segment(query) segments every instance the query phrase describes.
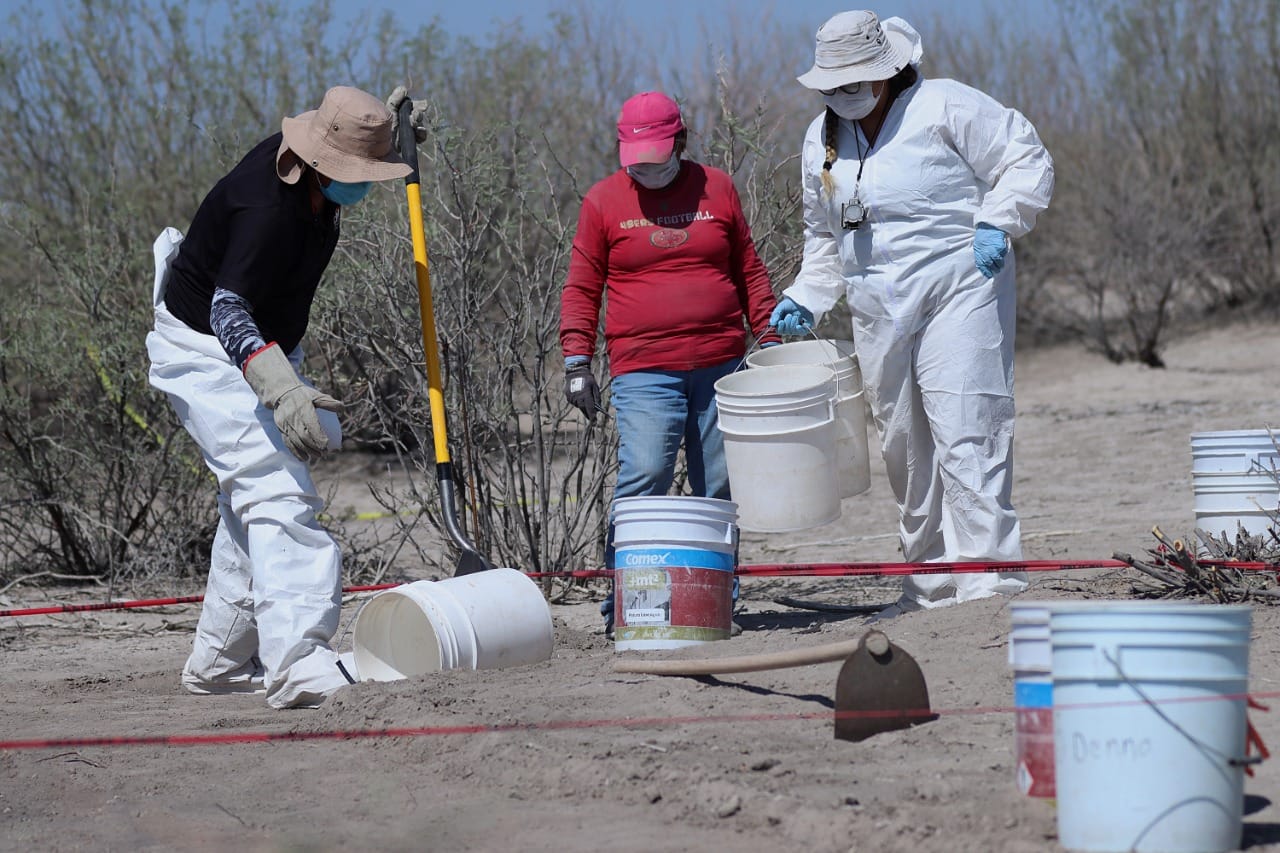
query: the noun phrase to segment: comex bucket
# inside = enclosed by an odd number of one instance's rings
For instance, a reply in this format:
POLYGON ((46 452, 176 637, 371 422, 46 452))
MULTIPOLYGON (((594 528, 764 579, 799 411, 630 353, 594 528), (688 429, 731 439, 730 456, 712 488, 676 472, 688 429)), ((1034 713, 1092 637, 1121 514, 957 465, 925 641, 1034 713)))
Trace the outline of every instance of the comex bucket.
POLYGON ((1015 730, 1015 782, 1020 792, 1028 796, 1050 798, 1054 796, 1054 761, 1052 661, 1048 602, 1013 602, 1009 604, 1011 623, 1009 642, 1009 661, 1014 678, 1015 730))
POLYGON ((739 524, 745 531, 782 532, 806 529, 836 521, 841 511, 836 467, 833 463, 837 435, 835 413, 836 375, 830 368, 817 365, 778 365, 741 370, 721 378, 715 385, 719 425, 724 437, 725 458, 733 497, 738 504, 739 524))
POLYGON ((732 593, 738 536, 736 504, 732 501, 686 496, 653 496, 616 499, 613 504, 615 587, 615 651, 677 648, 730 638, 732 625, 732 593))
POLYGON ((354 658, 360 680, 392 681, 442 670, 504 668, 549 660, 554 646, 550 609, 538 585, 522 572, 509 568, 499 568, 438 581, 417 581, 377 593, 358 613, 353 632, 354 658))
POLYGON ((793 342, 760 349, 747 356, 747 365, 754 368, 778 365, 802 364, 827 366, 835 372, 837 383, 835 414, 837 422, 836 456, 839 496, 845 498, 862 494, 870 488, 870 474, 866 414, 861 374, 852 342, 840 340, 820 340, 812 339, 793 342))
POLYGON ((1203 605, 1154 602, 1055 602, 1050 610, 1058 832, 1063 847, 1081 851, 1157 851, 1164 853, 1214 853, 1238 849, 1242 834, 1243 764, 1246 748, 1246 700, 1251 607, 1239 605, 1203 605))
POLYGON ((1191 437, 1194 508, 1197 526, 1216 536, 1223 534, 1232 540, 1241 526, 1250 535, 1263 535, 1275 524, 1273 518, 1280 505, 1280 454, 1272 435, 1280 441, 1280 433, 1265 430, 1238 430, 1194 433, 1191 437))

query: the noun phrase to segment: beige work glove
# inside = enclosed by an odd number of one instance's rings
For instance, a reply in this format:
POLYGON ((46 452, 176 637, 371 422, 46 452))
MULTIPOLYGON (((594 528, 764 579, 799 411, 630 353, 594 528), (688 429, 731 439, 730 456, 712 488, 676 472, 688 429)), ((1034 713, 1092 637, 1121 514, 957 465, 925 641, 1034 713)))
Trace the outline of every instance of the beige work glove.
MULTIPOLYGON (((420 144, 426 141, 428 136, 426 111, 429 103, 425 100, 421 100, 412 102, 410 121, 414 129, 415 141, 420 144)), ((399 110, 404 101, 408 99, 407 89, 403 86, 397 86, 388 98, 386 104, 393 117, 393 138, 399 145, 399 110)))
POLYGON ((328 436, 318 418, 316 408, 337 411, 342 408, 341 402, 303 383, 279 345, 272 343, 252 355, 244 367, 244 376, 264 406, 273 411, 275 421, 289 450, 301 460, 313 462, 321 457, 328 447, 328 436))

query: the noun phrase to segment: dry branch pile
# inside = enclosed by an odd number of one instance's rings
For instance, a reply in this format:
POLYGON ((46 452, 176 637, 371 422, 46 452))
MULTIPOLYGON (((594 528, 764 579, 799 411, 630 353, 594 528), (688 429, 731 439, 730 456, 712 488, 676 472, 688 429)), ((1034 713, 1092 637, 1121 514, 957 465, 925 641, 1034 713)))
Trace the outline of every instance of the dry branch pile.
POLYGON ((1199 543, 1168 538, 1157 525, 1152 532, 1159 545, 1147 551, 1148 559, 1139 559, 1124 553, 1113 554, 1114 558, 1127 563, 1145 576, 1140 590, 1151 598, 1206 597, 1218 603, 1237 603, 1249 601, 1280 604, 1280 512, 1272 513, 1271 523, 1264 534, 1252 535, 1239 525, 1233 540, 1225 531, 1218 537, 1200 528, 1194 530, 1199 543))

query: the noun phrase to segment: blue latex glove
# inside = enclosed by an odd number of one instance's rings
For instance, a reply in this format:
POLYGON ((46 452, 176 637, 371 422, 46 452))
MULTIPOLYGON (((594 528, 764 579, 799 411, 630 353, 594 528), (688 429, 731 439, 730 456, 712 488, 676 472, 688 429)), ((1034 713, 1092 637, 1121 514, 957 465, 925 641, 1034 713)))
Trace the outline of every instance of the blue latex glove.
POLYGON ((1002 269, 1008 249, 1007 235, 1000 229, 985 223, 979 223, 976 228, 973 246, 976 267, 986 278, 992 278, 1002 269))
POLYGON ((779 334, 785 336, 801 336, 810 332, 814 324, 814 317, 811 311, 797 303, 789 297, 784 297, 778 304, 772 313, 770 319, 770 325, 774 327, 779 334))

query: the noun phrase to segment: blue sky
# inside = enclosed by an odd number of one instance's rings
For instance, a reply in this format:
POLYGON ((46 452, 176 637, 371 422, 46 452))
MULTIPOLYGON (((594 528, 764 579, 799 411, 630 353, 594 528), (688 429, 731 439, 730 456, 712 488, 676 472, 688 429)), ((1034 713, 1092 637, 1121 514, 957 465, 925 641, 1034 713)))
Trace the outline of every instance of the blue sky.
MULTIPOLYGON (((436 17, 451 35, 483 38, 498 24, 518 17, 525 27, 536 31, 552 9, 570 11, 583 5, 610 9, 622 25, 630 25, 656 32, 667 29, 678 36, 681 18, 711 22, 724 15, 748 19, 766 14, 784 25, 794 24, 799 32, 812 34, 823 21, 837 12, 852 8, 870 8, 881 16, 900 15, 908 20, 940 14, 959 23, 971 18, 985 18, 989 12, 1000 10, 1001 19, 1016 27, 1036 17, 1036 12, 1052 8, 1051 0, 904 0, 861 4, 844 0, 810 0, 800 3, 790 0, 645 0, 641 3, 618 0, 333 0, 338 14, 354 18, 370 12, 390 11, 417 25, 436 17)), ((56 16, 60 7, 71 6, 72 0, 36 4, 44 13, 56 16)), ((22 7, 22 0, 0 0, 0 18, 22 7)), ((301 0, 278 0, 282 6, 306 6, 301 0)), ((203 0, 192 0, 193 6, 203 0)))
MULTIPOLYGON (((642 3, 625 3, 618 0, 595 0, 590 4, 617 10, 618 16, 640 26, 656 30, 677 25, 683 15, 713 21, 719 16, 730 15, 749 18, 768 13, 776 20, 812 32, 828 17, 846 9, 869 8, 881 16, 900 15, 908 20, 940 12, 959 21, 982 16, 990 9, 1003 9, 1011 26, 1026 20, 1031 12, 1051 8, 1050 0, 1006 0, 998 5, 990 0, 905 0, 864 4, 842 0, 811 0, 801 3, 785 0, 646 0, 642 3)), ((563 0, 482 0, 443 2, 436 0, 371 0, 367 2, 351 2, 338 2, 339 9, 385 9, 413 20, 424 21, 437 15, 447 31, 457 35, 482 36, 491 31, 495 23, 519 17, 527 27, 536 28, 551 10, 577 8, 563 0)))

